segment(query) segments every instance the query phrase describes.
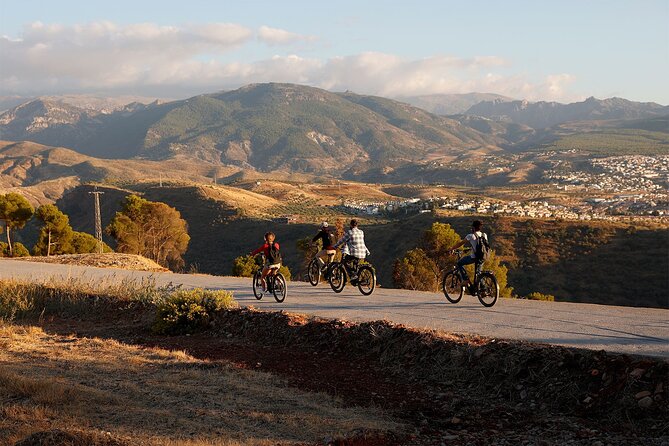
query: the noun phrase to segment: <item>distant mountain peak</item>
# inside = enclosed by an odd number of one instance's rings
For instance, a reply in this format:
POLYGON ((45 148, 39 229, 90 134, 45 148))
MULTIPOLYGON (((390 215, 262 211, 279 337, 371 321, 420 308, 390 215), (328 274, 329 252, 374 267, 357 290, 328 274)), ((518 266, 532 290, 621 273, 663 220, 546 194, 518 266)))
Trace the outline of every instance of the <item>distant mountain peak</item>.
POLYGON ((483 101, 506 102, 513 101, 513 99, 505 96, 491 93, 483 93, 471 92, 473 93, 455 94, 434 94, 413 96, 401 97, 397 97, 396 99, 435 114, 446 116, 464 113, 467 110, 472 106, 483 101))

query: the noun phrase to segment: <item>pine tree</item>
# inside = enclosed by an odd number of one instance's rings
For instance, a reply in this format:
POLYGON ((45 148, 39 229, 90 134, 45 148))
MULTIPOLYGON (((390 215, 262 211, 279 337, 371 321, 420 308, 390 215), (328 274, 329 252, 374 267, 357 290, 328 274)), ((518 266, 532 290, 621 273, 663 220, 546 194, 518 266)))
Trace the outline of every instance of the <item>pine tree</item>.
POLYGON ((21 195, 17 193, 8 193, 0 196, 0 220, 4 221, 7 240, 9 254, 13 257, 14 253, 10 233, 12 229, 19 229, 23 228, 33 215, 34 209, 30 203, 21 195))

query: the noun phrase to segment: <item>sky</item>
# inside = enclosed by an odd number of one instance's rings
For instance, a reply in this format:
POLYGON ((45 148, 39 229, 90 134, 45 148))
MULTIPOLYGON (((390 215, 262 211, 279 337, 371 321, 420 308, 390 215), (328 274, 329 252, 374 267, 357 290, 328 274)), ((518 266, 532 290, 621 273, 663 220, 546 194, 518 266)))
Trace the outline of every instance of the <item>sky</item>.
POLYGON ((254 82, 291 82, 328 89, 393 97, 448 93, 489 92, 520 99, 571 102, 594 96, 598 98, 616 97, 669 104, 669 0, 506 1, 420 1, 286 1, 116 0, 112 2, 78 1, 0 0, 0 94, 21 96, 71 94, 128 95, 174 98, 236 88, 254 82))

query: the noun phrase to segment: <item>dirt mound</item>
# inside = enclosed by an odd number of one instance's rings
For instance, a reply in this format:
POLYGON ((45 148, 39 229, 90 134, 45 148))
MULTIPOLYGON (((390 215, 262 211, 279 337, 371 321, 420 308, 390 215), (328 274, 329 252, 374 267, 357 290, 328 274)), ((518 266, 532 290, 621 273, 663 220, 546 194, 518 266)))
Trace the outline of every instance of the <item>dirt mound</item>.
POLYGON ((157 272, 166 272, 170 270, 161 266, 154 261, 138 255, 115 253, 110 253, 96 254, 92 253, 90 254, 74 254, 47 256, 38 256, 22 258, 15 260, 48 263, 87 266, 106 268, 117 268, 129 270, 157 272))
POLYGON ((113 438, 110 434, 103 434, 79 432, 69 432, 57 429, 44 431, 34 433, 23 439, 15 443, 15 446, 129 446, 129 443, 113 438))

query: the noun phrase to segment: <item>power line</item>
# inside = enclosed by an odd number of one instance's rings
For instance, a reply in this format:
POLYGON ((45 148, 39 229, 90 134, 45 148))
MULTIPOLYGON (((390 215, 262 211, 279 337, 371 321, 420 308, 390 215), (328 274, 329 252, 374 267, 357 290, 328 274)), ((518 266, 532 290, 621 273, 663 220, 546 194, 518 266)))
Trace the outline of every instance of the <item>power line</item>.
POLYGON ((100 203, 99 196, 105 192, 98 191, 96 186, 94 191, 88 193, 94 195, 95 207, 95 237, 97 240, 98 253, 103 253, 102 230, 101 220, 100 203))

